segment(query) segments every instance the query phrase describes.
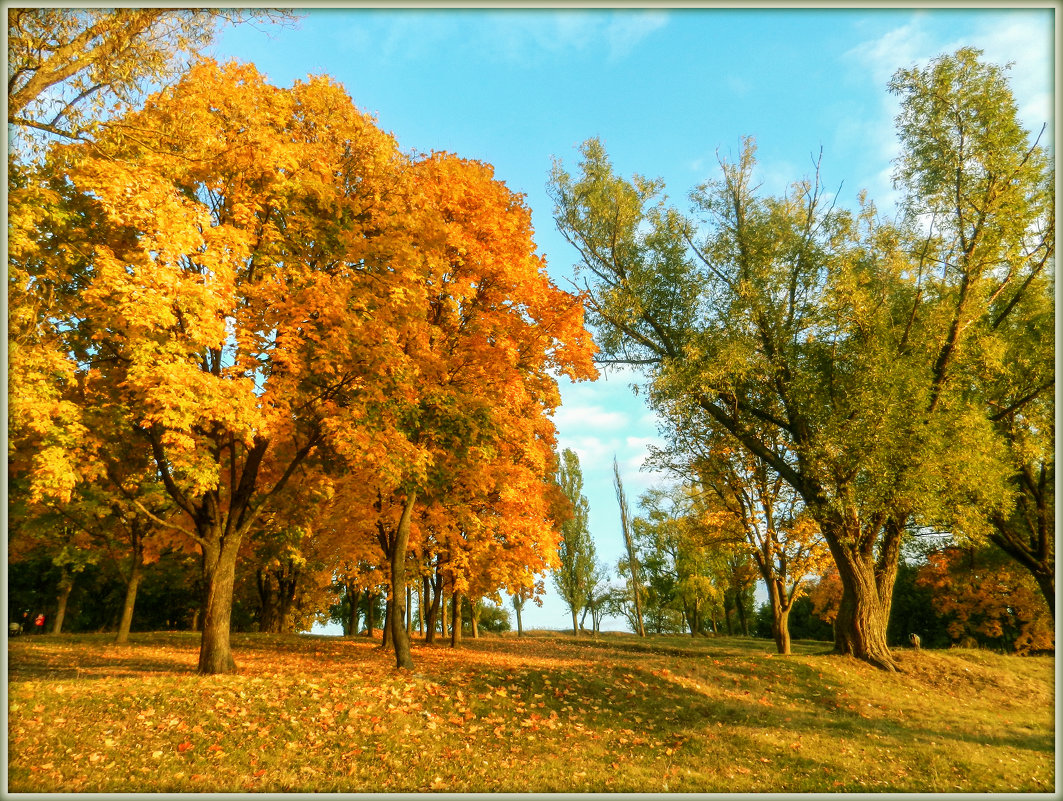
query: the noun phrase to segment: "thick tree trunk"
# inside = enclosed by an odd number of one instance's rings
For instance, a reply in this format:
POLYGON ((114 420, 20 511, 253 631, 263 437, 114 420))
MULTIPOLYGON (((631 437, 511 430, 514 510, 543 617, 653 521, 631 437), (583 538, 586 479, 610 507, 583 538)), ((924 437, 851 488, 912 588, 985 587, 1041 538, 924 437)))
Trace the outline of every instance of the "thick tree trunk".
POLYGON ((522 619, 521 608, 520 606, 515 606, 515 611, 517 623, 517 636, 522 638, 523 634, 522 619))
POLYGON ((278 577, 278 600, 277 633, 294 633, 294 618, 293 614, 300 572, 290 564, 287 569, 287 574, 278 577))
POLYGON ((230 627, 236 564, 240 541, 237 535, 218 537, 220 544, 204 553, 205 582, 207 588, 198 672, 205 675, 232 673, 236 671, 230 644, 230 627))
POLYGON ((832 542, 831 549, 834 554, 843 590, 835 625, 835 652, 855 657, 885 670, 896 671, 897 667, 886 642, 887 612, 892 595, 892 586, 888 586, 888 594, 885 605, 880 597, 874 562, 868 554, 855 553, 847 547, 836 547, 832 542))
POLYGON ((579 629, 577 619, 576 611, 574 607, 570 609, 571 613, 573 634, 578 637, 579 633, 579 629))
POLYGON ((462 598, 461 593, 455 591, 452 596, 451 623, 451 647, 456 647, 461 643, 462 629, 461 604, 462 598))
POLYGON ((273 574, 260 568, 256 572, 256 583, 260 602, 259 615, 259 631, 266 633, 279 633, 279 627, 278 594, 273 584, 273 574))

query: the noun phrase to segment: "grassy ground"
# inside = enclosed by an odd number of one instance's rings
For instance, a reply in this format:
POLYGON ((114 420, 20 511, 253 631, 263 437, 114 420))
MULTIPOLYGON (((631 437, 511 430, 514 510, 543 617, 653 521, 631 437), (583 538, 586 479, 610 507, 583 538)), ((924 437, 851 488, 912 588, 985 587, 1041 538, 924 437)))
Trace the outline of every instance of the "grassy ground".
POLYGON ((902 674, 887 674, 848 658, 829 655, 824 643, 796 642, 793 657, 775 657, 771 642, 738 638, 702 639, 601 635, 593 639, 543 633, 466 640, 459 649, 414 643, 415 672, 395 671, 392 656, 366 640, 302 636, 233 635, 238 675, 210 677, 195 676, 199 636, 189 633, 132 634, 130 645, 116 646, 104 635, 20 637, 9 641, 9 792, 487 791, 784 792, 1052 792, 1054 788, 1054 663, 1051 657, 1021 658, 967 650, 901 652, 902 674))

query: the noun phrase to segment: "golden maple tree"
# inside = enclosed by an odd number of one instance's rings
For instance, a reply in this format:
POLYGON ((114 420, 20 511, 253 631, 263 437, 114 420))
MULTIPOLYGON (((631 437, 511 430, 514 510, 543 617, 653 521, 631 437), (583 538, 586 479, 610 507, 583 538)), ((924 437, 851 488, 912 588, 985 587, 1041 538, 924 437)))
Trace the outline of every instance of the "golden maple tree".
MULTIPOLYGON (((491 166, 440 153, 413 161, 328 78, 312 78, 285 90, 269 85, 251 65, 204 62, 137 110, 101 127, 92 143, 54 147, 42 167, 25 168, 13 226, 13 306, 27 325, 13 361, 13 383, 27 390, 10 429, 32 491, 61 495, 108 472, 106 455, 116 438, 136 442, 150 460, 175 514, 161 514, 129 491, 124 498, 152 525, 186 535, 202 550, 206 593, 199 670, 207 674, 234 670, 228 635, 237 562, 249 539, 264 537, 293 482, 321 481, 321 497, 354 523, 332 538, 334 563, 362 561, 367 537, 379 544, 388 564, 394 639, 399 666, 409 666, 409 643, 402 628, 407 556, 431 551, 414 522, 418 501, 444 506, 479 555, 481 591, 527 583, 527 572, 548 568, 556 542, 543 499, 552 463, 558 373, 577 379, 594 377, 593 343, 583 325, 583 302, 553 285, 531 238, 530 214, 522 199, 494 178, 491 166)), ((332 521, 306 531, 337 531, 332 521)))

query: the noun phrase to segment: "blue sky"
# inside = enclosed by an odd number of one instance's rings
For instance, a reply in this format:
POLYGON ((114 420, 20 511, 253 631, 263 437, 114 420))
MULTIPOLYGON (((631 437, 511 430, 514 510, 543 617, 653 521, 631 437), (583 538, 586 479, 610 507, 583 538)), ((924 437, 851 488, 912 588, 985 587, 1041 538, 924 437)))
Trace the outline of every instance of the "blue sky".
MULTIPOLYGON (((567 287, 577 255, 555 230, 546 185, 552 157, 560 157, 572 169, 579 143, 600 136, 620 173, 664 178, 674 204, 685 210, 688 190, 714 176, 717 156, 736 156, 745 135, 757 140, 760 179, 765 192, 776 192, 808 174, 822 147, 822 177, 841 205, 851 205, 862 188, 884 212, 892 209, 891 161, 898 153, 892 122, 898 106, 885 87, 893 72, 963 46, 979 47, 995 63, 1014 62, 1010 75, 1022 119, 1032 131, 1048 123, 1047 141, 1054 141, 1054 14, 1048 5, 1028 10, 833 9, 636 9, 614 10, 502 9, 305 10, 296 28, 242 25, 225 32, 213 49, 214 58, 253 62, 275 84, 285 86, 310 74, 328 74, 343 84, 359 107, 369 112, 409 151, 443 150, 490 162, 510 189, 524 193, 533 214, 536 241, 556 282, 567 287)), ((638 374, 623 370, 592 384, 562 385, 563 406, 556 415, 560 446, 576 449, 582 462, 592 530, 600 559, 614 567, 623 550, 611 470, 614 453, 621 466, 630 503, 662 477, 640 470, 648 446, 658 440, 654 417, 629 388, 638 374)), ((526 607, 526 627, 562 628, 568 612, 549 582, 542 608, 526 607)), ((622 620, 607 620, 603 628, 624 629, 622 620)))

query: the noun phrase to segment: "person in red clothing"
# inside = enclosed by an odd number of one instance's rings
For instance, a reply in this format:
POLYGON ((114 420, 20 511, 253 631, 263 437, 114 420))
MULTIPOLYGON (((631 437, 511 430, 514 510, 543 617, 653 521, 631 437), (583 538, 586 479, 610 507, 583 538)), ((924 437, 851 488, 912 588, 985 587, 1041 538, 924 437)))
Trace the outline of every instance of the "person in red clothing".
POLYGON ((43 633, 45 621, 45 616, 43 613, 39 613, 35 619, 34 626, 35 633, 39 634, 43 633))

